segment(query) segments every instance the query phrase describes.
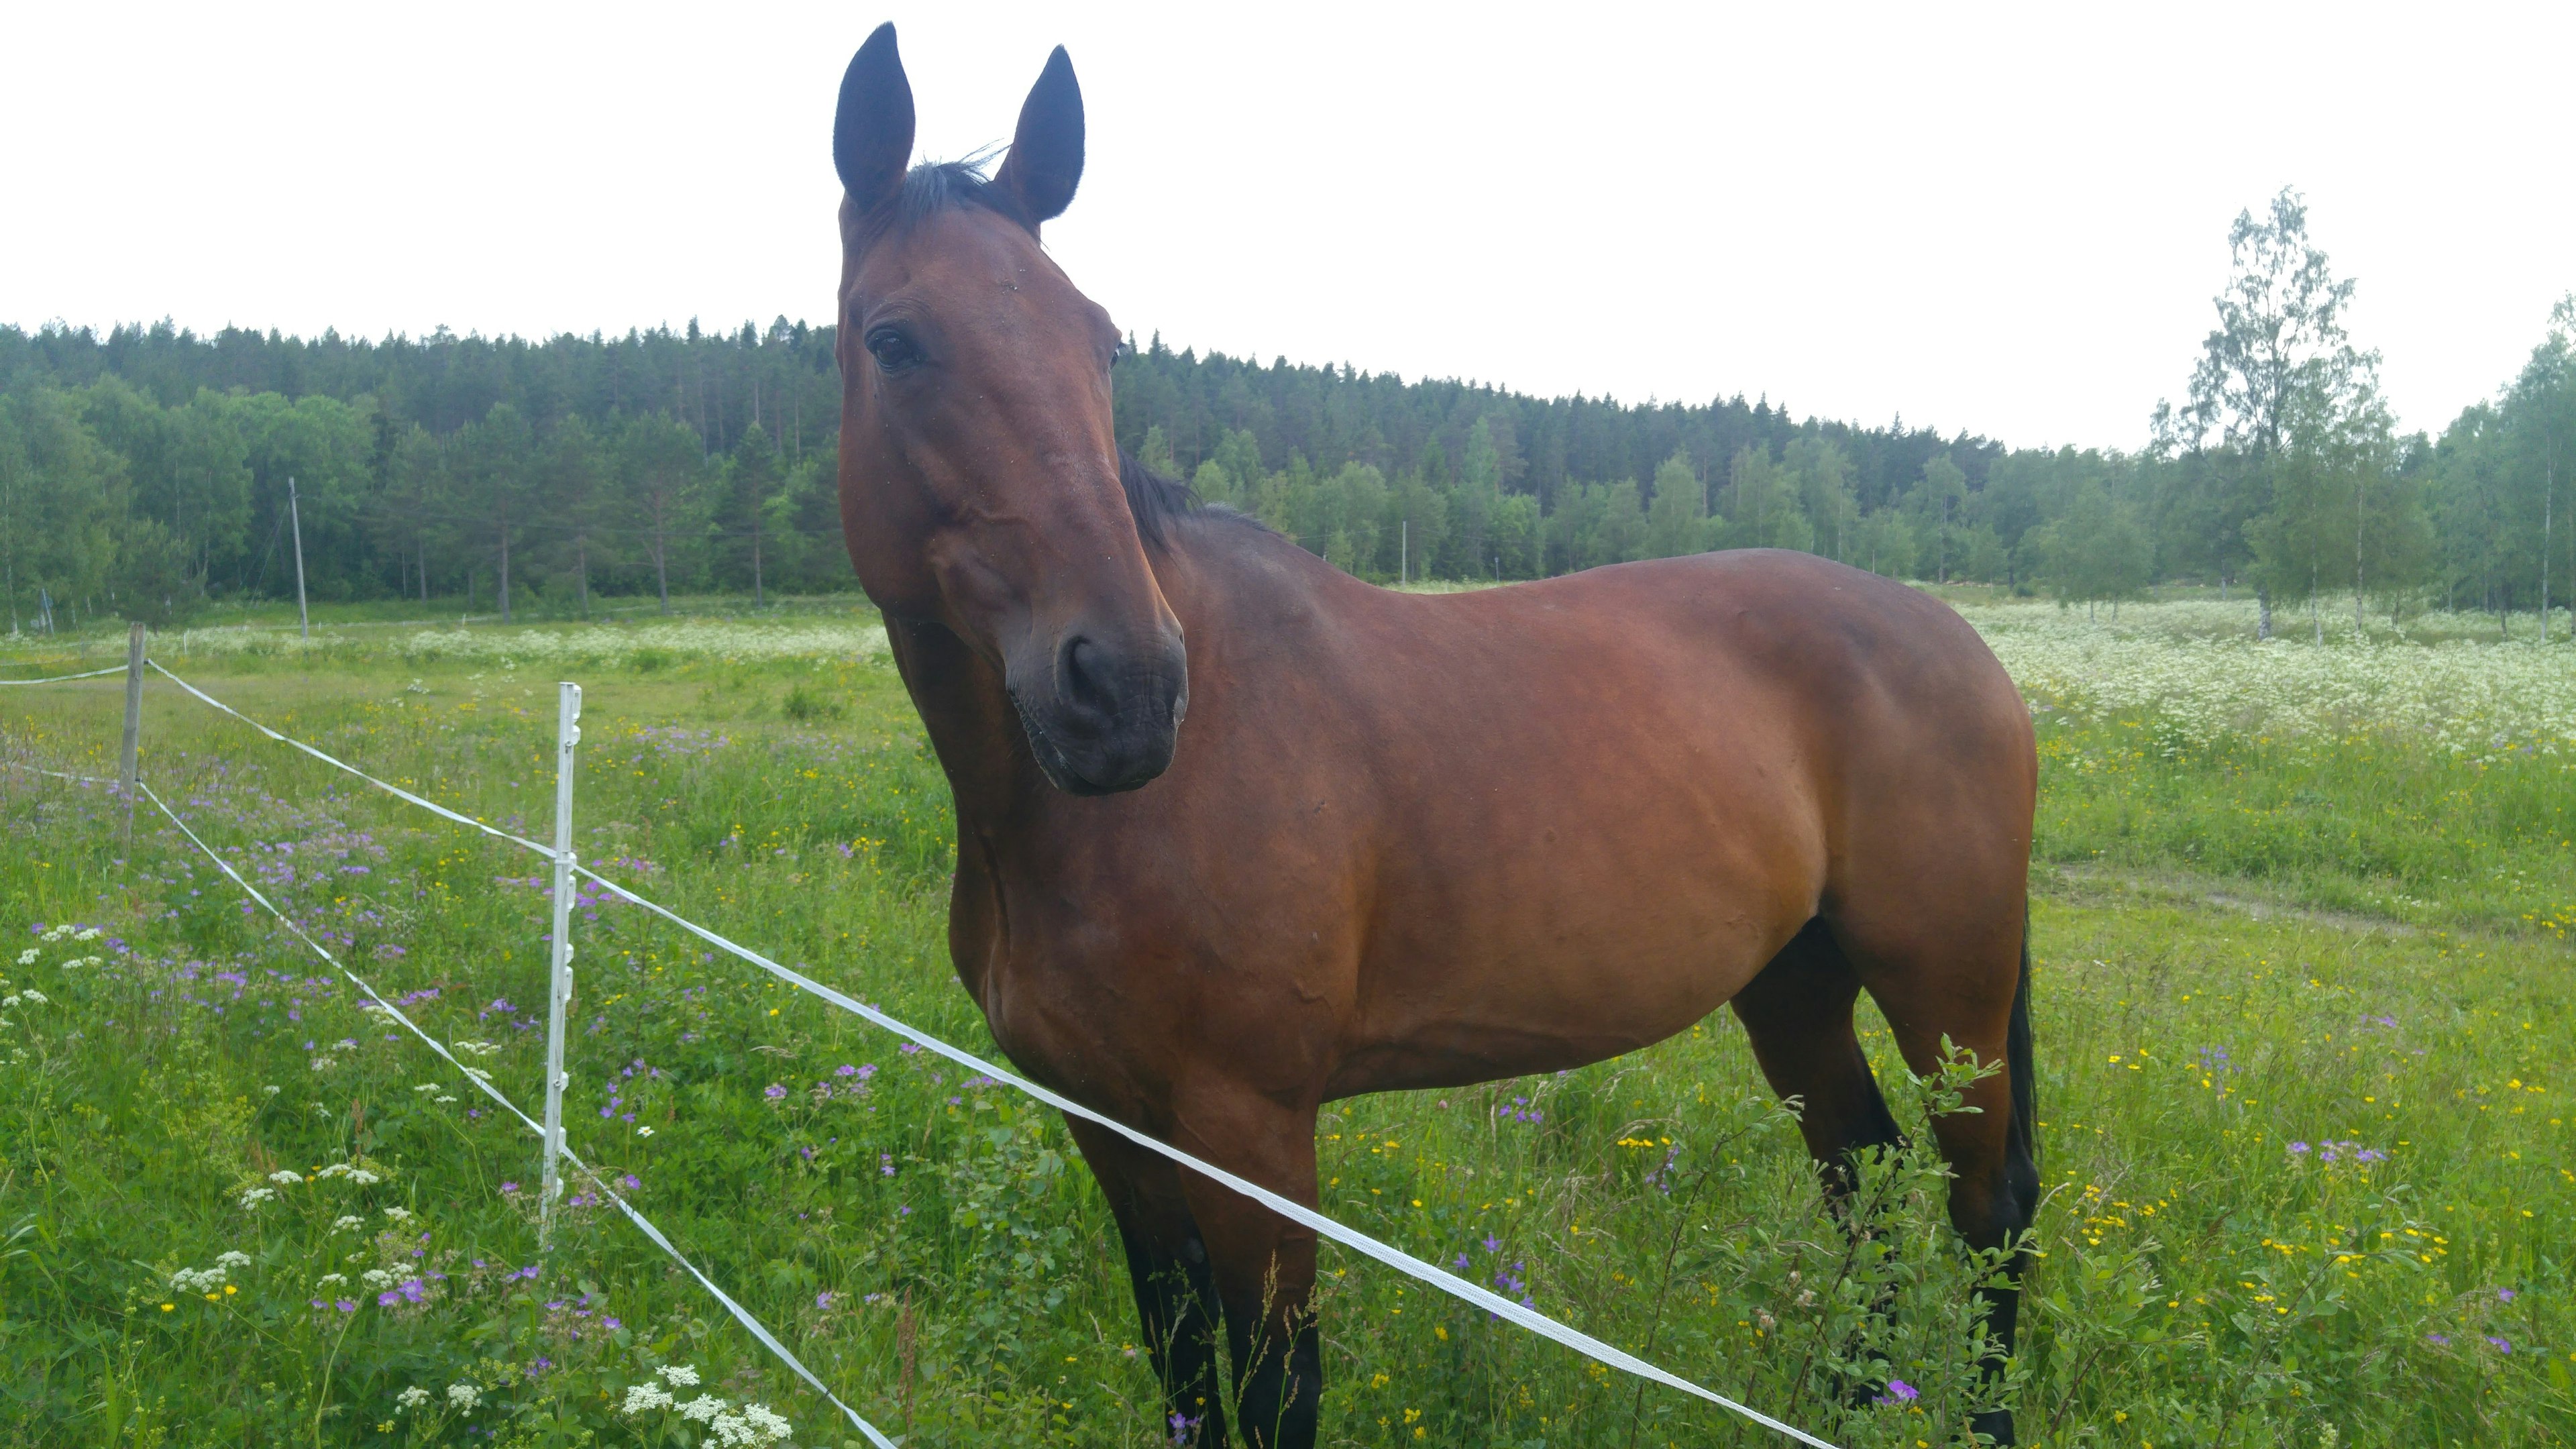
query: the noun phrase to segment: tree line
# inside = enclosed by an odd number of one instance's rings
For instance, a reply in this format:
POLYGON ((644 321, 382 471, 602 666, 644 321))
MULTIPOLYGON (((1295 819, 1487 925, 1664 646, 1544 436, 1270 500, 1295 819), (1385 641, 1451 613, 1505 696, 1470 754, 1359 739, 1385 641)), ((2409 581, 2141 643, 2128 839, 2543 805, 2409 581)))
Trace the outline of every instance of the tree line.
MULTIPOLYGON (((2031 450, 1915 426, 1802 421, 1766 398, 1692 404, 1533 397, 1494 386, 1171 350, 1157 337, 1122 351, 1112 377, 1119 442, 1213 501, 1247 510, 1341 568, 1370 579, 1523 579, 1638 558, 1748 545, 1808 550, 1898 578, 1990 582, 2090 606, 2181 580, 2254 594, 2267 632, 2276 612, 2347 599, 2355 615, 2442 606, 2550 614, 2576 579, 2576 531, 2556 524, 2555 489, 2576 424, 2576 298, 2561 304, 2519 376, 2435 437, 2399 435, 2377 385, 2378 355, 2354 347, 2341 324, 2353 288, 2308 236, 2304 204, 2287 190, 2230 228, 2230 276, 2182 403, 2158 405, 2146 448, 2031 450)), ((777 319, 767 329, 630 331, 625 337, 303 339, 231 328, 205 337, 171 327, 0 329, 0 581, 15 630, 59 628, 106 613, 170 622, 213 599, 292 597, 295 528, 315 598, 433 598, 501 614, 586 612, 598 595, 667 600, 672 591, 817 592, 852 587, 831 490, 838 400, 832 331, 777 319)))

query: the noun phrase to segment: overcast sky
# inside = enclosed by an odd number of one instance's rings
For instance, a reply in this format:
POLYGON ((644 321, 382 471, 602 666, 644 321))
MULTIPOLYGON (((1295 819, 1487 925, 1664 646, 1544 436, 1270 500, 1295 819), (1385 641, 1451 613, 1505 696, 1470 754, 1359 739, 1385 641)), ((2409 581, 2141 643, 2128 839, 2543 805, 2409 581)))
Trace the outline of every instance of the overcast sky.
POLYGON ((1045 229, 1053 253, 1122 326, 1178 345, 1639 400, 1766 394, 1803 414, 1980 432, 2016 444, 2137 445, 2156 399, 2181 393, 2225 268, 2227 222, 2289 183, 2308 195, 2313 235, 2361 286, 2351 328, 2376 348, 2404 424, 2435 429, 2515 371, 2576 276, 2576 193, 2566 170, 2576 6, 2058 6, 1946 16, 1947 7, 1096 6, 996 4, 579 6, 515 3, 414 6, 15 5, 0 22, 0 322, 104 325, 169 316, 189 328, 516 333, 829 317, 838 257, 828 133, 839 74, 875 22, 896 19, 930 158, 1004 140, 1050 45, 1068 45, 1089 105, 1089 168, 1071 212, 1045 229))

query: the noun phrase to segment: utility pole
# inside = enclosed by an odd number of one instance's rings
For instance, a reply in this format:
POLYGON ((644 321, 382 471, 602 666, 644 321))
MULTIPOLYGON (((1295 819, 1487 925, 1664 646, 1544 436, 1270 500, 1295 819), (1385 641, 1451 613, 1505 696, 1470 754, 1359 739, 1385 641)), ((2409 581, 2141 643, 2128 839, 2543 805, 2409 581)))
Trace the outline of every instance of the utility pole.
POLYGON ((295 479, 290 475, 290 518, 295 552, 300 628, 302 637, 309 641, 309 616, 307 608, 304 561, 300 539, 300 509, 297 496, 295 479))

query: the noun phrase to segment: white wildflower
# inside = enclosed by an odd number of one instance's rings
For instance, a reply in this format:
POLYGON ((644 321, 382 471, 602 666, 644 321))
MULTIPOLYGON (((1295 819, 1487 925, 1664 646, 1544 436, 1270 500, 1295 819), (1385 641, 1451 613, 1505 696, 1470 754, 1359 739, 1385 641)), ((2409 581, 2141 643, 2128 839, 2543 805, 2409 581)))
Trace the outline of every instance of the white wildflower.
POLYGON ((754 1432, 744 1418, 731 1414, 719 1414, 713 1418, 709 1425, 713 1438, 718 1444, 727 1446, 748 1445, 756 1442, 754 1432))
POLYGON ((317 1056, 310 1060, 310 1070, 317 1072, 327 1071, 336 1065, 335 1059, 327 1056, 317 1056))
POLYGON ((85 942, 97 940, 101 937, 101 931, 95 927, 91 927, 76 933, 71 939, 77 942, 85 942))
POLYGON ((380 1290, 391 1287, 397 1280, 393 1273, 380 1267, 364 1271, 360 1276, 363 1283, 370 1288, 380 1290))
POLYGON ((667 1382, 676 1387, 695 1387, 701 1382, 697 1369, 689 1365, 666 1365, 658 1371, 667 1382))
MULTIPOLYGON (((499 664, 503 667, 591 664, 614 668, 628 665, 638 653, 727 662, 804 659, 846 662, 882 657, 889 652, 886 631, 873 623, 694 621, 686 623, 604 626, 554 632, 495 635, 455 628, 421 630, 389 646, 408 656, 499 664)), ((276 647, 266 636, 242 629, 199 634, 193 647, 235 651, 276 647)))
POLYGON ((491 1074, 487 1071, 480 1068, 470 1067, 464 1067, 460 1069, 468 1076, 487 1083, 491 1080, 491 1074))
POLYGON ((248 1267, 253 1261, 250 1256, 237 1250, 229 1250, 216 1256, 215 1263, 222 1267, 229 1268, 248 1267))
POLYGON ((637 1131, 637 1135, 645 1137, 650 1137, 653 1133, 654 1129, 649 1125, 639 1125, 637 1131))
POLYGON ((61 924, 49 930, 39 937, 40 940, 49 943, 58 942, 69 936, 72 928, 67 924, 61 924))
POLYGON ((245 1210, 254 1210, 259 1204, 277 1196, 274 1188, 254 1187, 244 1191, 240 1198, 240 1206, 245 1210))
POLYGON ((37 1004, 47 1004, 49 999, 39 991, 32 987, 23 989, 19 994, 25 1001, 37 1004))
POLYGON ((282 1185, 290 1185, 302 1183, 305 1179, 299 1174, 289 1169, 281 1169, 269 1174, 269 1180, 282 1185))
POLYGON ((422 1083, 411 1089, 417 1094, 436 1091, 439 1085, 435 1083, 422 1083))
POLYGON ((792 1432, 791 1425, 785 1417, 758 1403, 749 1403, 744 1406, 743 1417, 764 1442, 779 1442, 788 1439, 792 1432))
POLYGON ((478 1405, 480 1400, 480 1391, 473 1385, 465 1383, 451 1384, 446 1391, 447 1400, 452 1407, 462 1411, 470 1411, 478 1405))
POLYGON ((727 1407, 726 1401, 709 1394, 703 1394, 697 1398, 679 1406, 679 1412, 686 1418, 694 1422, 708 1423, 724 1412, 727 1407))
POLYGON ((481 1057, 497 1054, 501 1049, 498 1044, 480 1040, 461 1040, 450 1043, 454 1050, 465 1055, 481 1057))
POLYGON ((349 1231, 362 1227, 364 1219, 355 1215, 342 1215, 334 1220, 332 1227, 334 1232, 349 1231))
POLYGON ((14 993, 0 998, 0 1009, 16 1008, 21 1004, 22 998, 20 994, 14 993))
POLYGON ((267 1095, 274 1095, 279 1093, 281 1089, 278 1085, 265 1085, 262 1089, 263 1093, 267 1095))
POLYGON ((22 967, 32 965, 38 961, 40 953, 38 949, 31 947, 21 952, 17 959, 17 964, 22 967))
POLYGON ((383 1209, 384 1216, 393 1221, 399 1223, 411 1220, 414 1214, 406 1208, 398 1206, 393 1206, 383 1209))
POLYGON ((660 1385, 648 1382, 630 1387, 627 1391, 622 1407, 624 1414, 633 1415, 650 1410, 669 1408, 676 1402, 660 1385))
POLYGON ((363 1168, 352 1168, 347 1174, 349 1181, 355 1185, 362 1186, 372 1185, 383 1180, 377 1173, 363 1168))
POLYGON ((77 966, 95 967, 104 964, 102 956, 92 955, 76 961, 68 961, 64 963, 66 968, 77 966))
POLYGON ((426 1403, 430 1396, 424 1388, 415 1385, 405 1389, 395 1397, 400 1410, 415 1409, 426 1403))
POLYGON ((442 1094, 433 1099, 435 1103, 446 1104, 451 1104, 459 1100, 455 1096, 447 1094, 442 1094))
POLYGON ((345 1285, 348 1280, 343 1274, 335 1272, 323 1275, 315 1281, 314 1285, 317 1290, 333 1286, 345 1285))
POLYGON ((170 1286, 176 1293, 205 1293, 220 1287, 226 1280, 226 1271, 221 1266, 204 1269, 180 1269, 171 1276, 170 1286))

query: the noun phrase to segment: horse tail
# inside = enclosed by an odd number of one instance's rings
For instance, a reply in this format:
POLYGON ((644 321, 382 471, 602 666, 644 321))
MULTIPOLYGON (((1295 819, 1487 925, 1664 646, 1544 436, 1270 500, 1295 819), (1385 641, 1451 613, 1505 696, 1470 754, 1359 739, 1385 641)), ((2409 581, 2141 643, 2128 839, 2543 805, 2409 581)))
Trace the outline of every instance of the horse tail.
POLYGON ((2010 1013, 2007 1042, 2007 1067, 2010 1078, 2012 1116, 2009 1129, 2014 1144, 2034 1167, 2037 1161, 2035 1068, 2030 1008, 2032 964, 2027 903, 2017 986, 2010 1013))

